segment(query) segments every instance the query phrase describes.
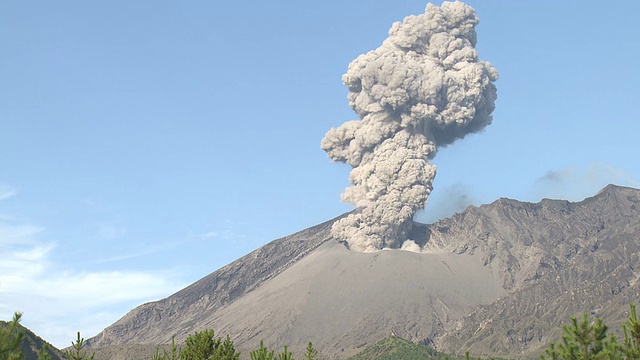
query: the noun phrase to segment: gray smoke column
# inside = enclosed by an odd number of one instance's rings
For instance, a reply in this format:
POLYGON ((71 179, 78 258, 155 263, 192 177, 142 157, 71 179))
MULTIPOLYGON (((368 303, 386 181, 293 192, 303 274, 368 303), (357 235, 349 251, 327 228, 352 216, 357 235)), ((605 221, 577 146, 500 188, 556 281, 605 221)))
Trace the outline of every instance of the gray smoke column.
POLYGON ((348 180, 354 185, 346 188, 342 196, 342 200, 353 204, 359 210, 333 224, 332 235, 339 240, 346 241, 351 249, 357 251, 373 251, 387 247, 398 249, 407 238, 415 213, 426 206, 437 168, 429 162, 436 154, 438 148, 448 145, 470 133, 478 132, 491 123, 497 95, 493 82, 498 79, 498 73, 490 63, 479 60, 475 50, 478 19, 474 9, 460 2, 446 2, 440 7, 428 3, 424 14, 406 17, 402 23, 394 23, 389 32, 389 36, 378 49, 362 54, 350 64, 342 80, 349 90, 348 99, 351 106, 360 118, 330 129, 320 145, 332 160, 344 162, 353 167, 348 180))

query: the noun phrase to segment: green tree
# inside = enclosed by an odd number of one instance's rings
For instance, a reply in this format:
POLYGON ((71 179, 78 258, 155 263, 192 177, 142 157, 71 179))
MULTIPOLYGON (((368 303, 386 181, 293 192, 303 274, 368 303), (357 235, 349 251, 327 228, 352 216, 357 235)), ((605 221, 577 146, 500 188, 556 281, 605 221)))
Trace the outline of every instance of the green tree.
POLYGON ((630 318, 622 325, 624 336, 622 343, 612 334, 607 335, 607 327, 600 318, 591 323, 585 313, 580 321, 573 317, 571 323, 563 326, 564 334, 560 343, 550 343, 549 347, 545 350, 545 354, 541 355, 542 360, 640 360, 640 321, 637 316, 635 305, 630 303, 630 318))
POLYGON ((238 360, 240 356, 240 352, 236 352, 233 342, 230 339, 229 334, 225 339, 220 345, 216 351, 214 359, 219 360, 238 360))
POLYGON ((84 339, 80 335, 79 331, 77 334, 77 340, 74 342, 72 342, 72 350, 67 350, 65 353, 65 357, 70 360, 93 360, 95 353, 92 353, 89 357, 83 349, 84 345, 84 339))
POLYGON ((156 348, 156 352, 153 356, 152 354, 151 360, 178 360, 179 358, 179 348, 176 346, 175 341, 175 337, 172 337, 172 341, 170 349, 170 353, 163 349, 163 353, 161 356, 159 352, 159 348, 156 348))
POLYGON ((545 354, 541 355, 541 359, 544 360, 558 360, 559 356, 554 342, 551 342, 546 350, 545 348, 545 354))
POLYGON ((559 353, 566 359, 573 359, 590 360, 595 358, 604 350, 604 343, 606 339, 608 327, 603 323, 602 319, 597 318, 595 322, 591 323, 589 321, 588 315, 584 314, 581 321, 579 323, 576 317, 573 317, 570 325, 563 325, 564 335, 562 339, 562 343, 558 345, 559 353))
POLYGON ((220 345, 221 341, 220 338, 215 338, 214 330, 208 329, 200 332, 196 332, 188 336, 185 342, 184 348, 180 352, 180 359, 187 360, 208 360, 213 358, 216 350, 220 345))
POLYGON ((318 351, 313 347, 312 342, 309 342, 305 352, 304 359, 309 360, 317 360, 318 351))
POLYGON ((262 340, 260 343, 260 347, 257 349, 251 352, 250 355, 251 360, 275 360, 274 354, 274 350, 268 350, 264 345, 262 340))
POLYGON ((24 355, 20 350, 20 346, 24 337, 24 333, 20 330, 19 325, 23 313, 15 312, 12 320, 11 320, 6 327, 0 327, 0 360, 19 360, 23 359, 24 355))
POLYGON ((630 316, 626 323, 623 326, 624 338, 623 342, 624 346, 624 353, 627 359, 640 359, 640 322, 636 315, 636 309, 634 304, 630 304, 630 316))
POLYGON ((564 334, 559 344, 551 343, 548 349, 544 352, 547 354, 540 357, 544 360, 548 359, 555 360, 561 359, 570 360, 592 360, 606 358, 604 350, 616 346, 610 343, 616 339, 612 338, 607 339, 607 333, 608 327, 603 323, 602 319, 598 319, 594 322, 590 322, 586 313, 579 322, 577 317, 572 317, 571 324, 562 326, 564 334))
POLYGON ((180 350, 179 355, 180 359, 187 360, 239 360, 240 353, 236 351, 234 345, 229 336, 226 337, 224 341, 219 337, 215 337, 215 332, 211 329, 200 332, 196 332, 187 337, 184 348, 180 350))
POLYGON ((292 355, 292 353, 288 351, 287 345, 284 345, 283 350, 282 352, 278 354, 278 360, 293 360, 292 355))
POLYGON ((52 360, 52 358, 48 351, 48 344, 44 344, 42 348, 38 350, 37 354, 38 356, 38 360, 52 360))

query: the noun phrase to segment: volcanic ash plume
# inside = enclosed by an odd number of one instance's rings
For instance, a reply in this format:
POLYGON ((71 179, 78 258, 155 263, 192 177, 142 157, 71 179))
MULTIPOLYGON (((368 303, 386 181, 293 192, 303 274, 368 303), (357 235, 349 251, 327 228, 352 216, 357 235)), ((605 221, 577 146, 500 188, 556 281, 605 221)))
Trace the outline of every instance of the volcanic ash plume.
POLYGON ((337 239, 346 241, 351 249, 357 251, 374 251, 386 247, 399 248, 407 237, 415 213, 426 206, 437 167, 428 162, 436 155, 438 147, 448 145, 470 133, 479 131, 491 123, 497 95, 493 82, 498 79, 498 73, 490 63, 479 60, 475 50, 477 17, 473 8, 460 2, 444 2, 441 8, 429 3, 424 14, 408 17, 392 26, 388 37, 378 49, 362 55, 352 62, 342 80, 349 90, 348 98, 350 105, 359 116, 360 120, 349 121, 329 131, 320 145, 332 160, 345 162, 353 167, 348 180, 354 185, 345 190, 342 199, 355 205, 358 210, 334 224, 331 234, 337 239))

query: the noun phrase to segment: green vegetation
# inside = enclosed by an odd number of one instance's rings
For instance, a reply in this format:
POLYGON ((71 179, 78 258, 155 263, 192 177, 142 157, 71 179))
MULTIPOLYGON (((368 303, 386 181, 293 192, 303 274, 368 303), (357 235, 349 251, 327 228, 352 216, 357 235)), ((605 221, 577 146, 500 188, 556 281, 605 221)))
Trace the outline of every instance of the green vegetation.
POLYGON ((235 351, 233 343, 228 336, 223 342, 220 337, 215 337, 214 330, 208 329, 203 331, 192 334, 187 337, 184 348, 179 351, 179 358, 185 360, 238 360, 240 353, 235 351))
POLYGON ((8 324, 8 326, 0 328, 0 360, 18 360, 23 359, 23 354, 20 348, 24 335, 23 331, 20 330, 19 325, 22 315, 21 313, 16 312, 12 320, 8 324))
POLYGON ((635 360, 640 359, 640 322, 637 318, 635 304, 630 304, 630 317, 623 326, 624 337, 621 343, 613 334, 607 335, 608 328, 601 319, 597 319, 593 322, 589 321, 588 315, 584 314, 580 321, 573 317, 570 324, 562 326, 564 334, 559 344, 551 343, 542 356, 541 360, 635 360))
POLYGON ((37 352, 38 358, 38 360, 52 360, 52 358, 48 351, 48 346, 47 344, 43 344, 45 345, 37 352))
POLYGON ((63 360, 63 353, 48 343, 20 324, 23 315, 19 313, 15 313, 12 321, 6 322, 0 320, 0 360, 16 359, 33 360, 63 360))
POLYGON ((178 354, 179 350, 177 346, 175 344, 175 339, 173 336, 170 349, 170 353, 165 350, 164 350, 162 355, 160 355, 159 350, 157 347, 155 353, 152 357, 151 360, 178 360, 179 358, 178 354))
POLYGON ((94 354, 96 353, 92 353, 89 357, 83 349, 84 345, 84 339, 80 337, 80 332, 77 332, 77 337, 76 341, 72 342, 72 350, 67 350, 65 353, 65 357, 70 360, 93 360, 94 354))
POLYGON ((350 360, 381 360, 404 359, 408 360, 435 359, 439 360, 450 359, 457 359, 435 350, 425 345, 420 345, 398 337, 390 337, 383 340, 364 350, 358 354, 350 358, 350 360))
MULTIPOLYGON (((540 358, 544 360, 640 360, 640 322, 638 318, 635 305, 631 303, 629 319, 622 325, 622 340, 612 334, 601 319, 590 320, 588 315, 584 314, 580 319, 573 317, 570 323, 563 326, 563 335, 559 342, 551 343, 540 358)), ((215 336, 214 330, 208 329, 188 335, 182 348, 178 347, 173 338, 169 351, 164 350, 162 355, 157 348, 150 360, 239 360, 240 353, 236 351, 233 342, 228 335, 223 339, 215 336)), ((453 357, 435 350, 425 345, 420 345, 398 337, 384 339, 349 359, 352 360, 387 360, 398 359, 407 360, 420 359, 443 360, 470 360, 468 351, 464 357, 453 357)), ((26 357, 21 347, 27 340, 20 322, 22 314, 16 312, 11 322, 0 324, 0 360, 21 360, 26 357)), ((261 342, 258 348, 250 352, 250 360, 294 360, 293 355, 285 345, 280 353, 276 354, 261 342)), ((85 342, 78 331, 77 338, 72 344, 71 349, 66 351, 65 360, 92 360, 95 354, 88 355, 84 348, 85 342)), ((49 360, 58 359, 55 347, 53 352, 45 342, 37 351, 37 360, 49 360)), ((317 351, 310 341, 302 358, 308 360, 319 360, 317 351)), ((35 350, 32 351, 27 359, 35 359, 35 350)))
POLYGON ((178 348, 175 344, 174 338, 172 338, 172 342, 169 353, 165 350, 161 356, 157 347, 156 352, 151 358, 151 360, 238 360, 240 355, 235 349, 234 345, 229 336, 226 337, 224 341, 219 337, 215 337, 215 332, 211 328, 203 331, 194 333, 188 336, 186 340, 183 348, 178 348))
POLYGON ((630 316, 626 323, 623 326, 624 339, 623 342, 623 350, 625 355, 627 359, 640 359, 640 321, 636 314, 636 309, 634 304, 630 304, 630 316))
POLYGON ((304 357, 305 360, 317 360, 318 351, 314 348, 312 342, 309 342, 307 347, 306 350, 304 357))
POLYGON ((287 345, 284 345, 283 351, 279 354, 278 355, 278 360, 293 360, 292 353, 288 351, 287 345))
MULTIPOLYGON (((608 328, 601 318, 591 322, 585 313, 579 321, 577 317, 572 318, 570 323, 562 327, 564 334, 560 342, 550 344, 541 357, 541 360, 640 360, 640 320, 637 316, 635 305, 630 304, 630 317, 622 327, 624 337, 620 340, 613 334, 608 332, 608 328)), ((354 356, 349 360, 381 360, 404 359, 461 359, 442 353, 423 345, 419 345, 397 337, 392 337, 383 340, 354 356)), ((468 351, 463 359, 470 360, 468 351)))
MULTIPOLYGON (((250 355, 251 360, 294 360, 292 353, 288 351, 288 347, 285 345, 280 353, 276 356, 274 356, 274 350, 269 350, 264 344, 261 340, 259 348, 251 352, 250 355)), ((314 360, 319 359, 315 356, 317 356, 317 350, 314 349, 312 344, 313 343, 309 342, 305 355, 305 359, 309 359, 314 360)))
POLYGON ((251 360, 274 360, 274 351, 272 350, 268 350, 264 345, 262 340, 260 344, 259 348, 251 352, 250 355, 251 360))

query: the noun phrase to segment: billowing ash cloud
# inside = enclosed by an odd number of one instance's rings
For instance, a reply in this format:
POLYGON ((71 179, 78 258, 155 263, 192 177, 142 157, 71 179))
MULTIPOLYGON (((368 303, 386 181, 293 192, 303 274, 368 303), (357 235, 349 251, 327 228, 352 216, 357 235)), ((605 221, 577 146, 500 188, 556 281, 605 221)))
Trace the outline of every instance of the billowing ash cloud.
POLYGON ((493 83, 498 79, 498 73, 490 63, 479 60, 475 50, 477 17, 473 8, 460 2, 446 2, 440 7, 429 3, 424 14, 408 17, 392 26, 388 37, 378 49, 362 55, 352 62, 342 80, 349 90, 349 103, 361 119, 349 121, 329 131, 320 145, 334 161, 345 162, 353 167, 348 180, 354 185, 345 190, 342 199, 355 205, 359 210, 333 224, 332 233, 335 238, 347 242, 353 251, 372 251, 386 247, 396 248, 401 246, 411 227, 414 214, 426 205, 437 167, 428 162, 436 155, 438 147, 446 146, 470 133, 479 131, 491 123, 496 97, 496 89, 493 83))

